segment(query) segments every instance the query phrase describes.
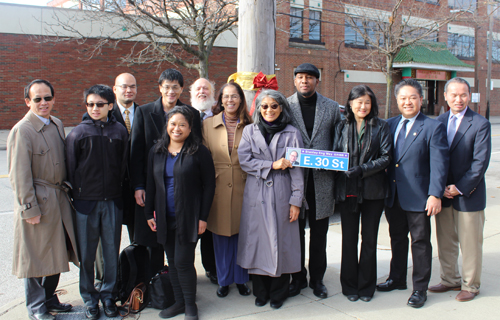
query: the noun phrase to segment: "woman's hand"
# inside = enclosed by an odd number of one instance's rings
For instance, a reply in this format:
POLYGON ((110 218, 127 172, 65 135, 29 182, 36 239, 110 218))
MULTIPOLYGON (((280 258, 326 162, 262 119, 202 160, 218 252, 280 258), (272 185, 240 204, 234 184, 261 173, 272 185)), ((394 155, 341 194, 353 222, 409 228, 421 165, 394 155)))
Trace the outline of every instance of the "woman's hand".
POLYGON ((296 206, 292 205, 290 207, 290 214, 289 219, 290 217, 290 222, 293 222, 297 220, 299 216, 300 212, 300 208, 296 206))
POLYGON ((202 220, 199 220, 199 224, 198 233, 199 235, 203 234, 206 230, 207 224, 207 222, 202 220))
POLYGON ((156 222, 154 218, 147 220, 147 222, 152 231, 154 232, 158 231, 156 229, 156 222))
POLYGON ((284 158, 282 158, 278 160, 274 162, 273 161, 272 169, 277 170, 284 170, 287 168, 292 168, 292 165, 290 161, 284 158))

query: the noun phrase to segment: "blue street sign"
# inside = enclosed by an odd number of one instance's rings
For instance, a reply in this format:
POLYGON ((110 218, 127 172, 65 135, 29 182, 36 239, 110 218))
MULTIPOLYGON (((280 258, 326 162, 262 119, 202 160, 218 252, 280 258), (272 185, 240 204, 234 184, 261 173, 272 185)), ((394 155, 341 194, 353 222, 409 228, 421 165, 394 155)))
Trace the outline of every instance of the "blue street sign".
POLYGON ((286 159, 291 161, 293 166, 309 168, 324 169, 342 171, 347 171, 349 162, 349 154, 347 153, 330 151, 309 149, 293 148, 287 147, 286 159))

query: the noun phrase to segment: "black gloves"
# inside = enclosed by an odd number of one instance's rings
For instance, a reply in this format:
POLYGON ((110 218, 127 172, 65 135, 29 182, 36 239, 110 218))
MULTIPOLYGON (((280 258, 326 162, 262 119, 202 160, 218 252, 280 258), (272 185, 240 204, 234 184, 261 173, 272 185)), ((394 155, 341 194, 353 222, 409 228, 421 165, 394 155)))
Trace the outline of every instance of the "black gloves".
POLYGON ((348 179, 349 178, 354 178, 360 176, 362 174, 362 170, 360 166, 356 166, 351 168, 346 172, 345 173, 348 179))

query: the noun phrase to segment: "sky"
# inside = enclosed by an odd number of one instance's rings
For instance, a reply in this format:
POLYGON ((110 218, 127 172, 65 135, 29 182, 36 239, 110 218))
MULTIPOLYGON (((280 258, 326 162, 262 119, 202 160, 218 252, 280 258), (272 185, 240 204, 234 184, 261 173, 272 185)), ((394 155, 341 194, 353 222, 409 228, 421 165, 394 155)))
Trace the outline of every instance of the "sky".
POLYGON ((0 0, 0 2, 7 3, 21 4, 39 6, 46 6, 46 4, 51 0, 0 0))

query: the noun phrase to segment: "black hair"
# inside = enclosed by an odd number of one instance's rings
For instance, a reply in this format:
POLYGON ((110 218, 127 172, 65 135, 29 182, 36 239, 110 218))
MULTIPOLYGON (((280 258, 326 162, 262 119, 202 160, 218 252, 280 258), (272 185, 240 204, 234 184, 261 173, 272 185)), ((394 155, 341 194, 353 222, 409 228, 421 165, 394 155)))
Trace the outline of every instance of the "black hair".
POLYGON ((243 91, 239 84, 235 82, 231 81, 231 82, 225 84, 221 87, 219 91, 216 105, 212 109, 213 114, 216 115, 223 111, 224 109, 222 105, 222 98, 224 89, 229 86, 233 86, 237 91, 241 101, 237 111, 238 117, 243 125, 245 126, 253 122, 248 112, 245 96, 243 91))
POLYGON ((395 86, 394 92, 396 99, 398 95, 401 88, 405 86, 409 86, 412 87, 417 90, 420 97, 424 96, 423 95, 423 91, 422 87, 418 81, 414 79, 404 79, 395 86))
POLYGON ((113 104, 115 101, 115 96, 113 91, 112 88, 106 85, 99 84, 93 86, 89 88, 84 91, 84 102, 82 103, 86 104, 87 102, 87 97, 91 94, 95 94, 101 97, 106 100, 109 104, 113 104))
POLYGON ((172 68, 168 69, 167 69, 161 73, 161 74, 158 81, 159 85, 162 85, 164 81, 176 81, 179 83, 180 87, 184 87, 184 80, 182 74, 178 70, 172 68))
POLYGON ((459 77, 455 77, 447 81, 444 88, 444 92, 447 92, 448 85, 452 83, 455 83, 466 84, 468 88, 468 92, 471 93, 471 91, 470 84, 464 79, 459 77))
POLYGON ((35 84, 44 84, 48 86, 50 88, 52 97, 54 97, 54 89, 50 82, 46 80, 41 79, 37 79, 35 80, 34 80, 24 88, 24 98, 27 99, 31 99, 30 96, 30 91, 31 87, 35 84))
MULTIPOLYGON (((186 105, 175 106, 175 107, 167 113, 166 118, 167 118, 165 128, 161 138, 154 147, 154 153, 168 153, 168 146, 170 142, 170 137, 168 134, 167 129, 170 118, 176 114, 182 114, 185 118, 191 130, 193 129, 194 116, 192 112, 186 105)), ((191 132, 184 142, 182 149, 184 153, 191 155, 197 152, 198 148, 201 143, 201 138, 199 137, 191 131, 191 132)))
POLYGON ((365 117, 365 121, 369 121, 369 120, 378 116, 378 105, 376 97, 371 88, 363 84, 364 85, 359 85, 352 88, 349 94, 346 104, 345 109, 347 122, 354 122, 355 118, 350 102, 361 97, 365 95, 369 96, 371 100, 371 109, 369 114, 365 117))

